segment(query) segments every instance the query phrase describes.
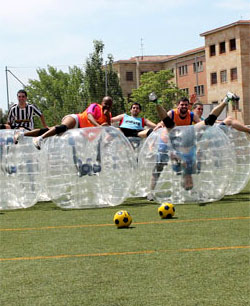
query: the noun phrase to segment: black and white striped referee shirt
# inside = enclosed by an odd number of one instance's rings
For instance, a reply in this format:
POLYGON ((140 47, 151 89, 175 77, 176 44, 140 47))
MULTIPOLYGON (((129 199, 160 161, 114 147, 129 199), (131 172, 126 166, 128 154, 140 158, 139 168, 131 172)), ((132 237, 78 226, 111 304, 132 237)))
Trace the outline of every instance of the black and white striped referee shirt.
POLYGON ((41 117, 42 113, 34 104, 31 104, 26 102, 26 107, 24 108, 20 108, 17 103, 11 106, 9 110, 8 115, 7 121, 11 126, 12 129, 16 129, 21 127, 25 129, 30 130, 34 129, 34 125, 33 116, 37 116, 41 117))

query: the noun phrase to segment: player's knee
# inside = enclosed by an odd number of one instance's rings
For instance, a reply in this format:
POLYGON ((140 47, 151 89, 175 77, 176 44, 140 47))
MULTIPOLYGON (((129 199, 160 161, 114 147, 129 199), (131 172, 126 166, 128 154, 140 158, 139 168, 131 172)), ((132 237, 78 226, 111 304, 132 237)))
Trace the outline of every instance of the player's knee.
POLYGON ((55 126, 55 132, 57 135, 65 132, 69 129, 68 128, 66 125, 62 124, 59 126, 55 126))
POLYGON ((146 136, 148 137, 153 131, 153 129, 151 128, 147 131, 146 136))
POLYGON ((156 180, 158 179, 160 175, 163 170, 163 165, 159 164, 157 164, 154 169, 152 173, 153 178, 156 180))
POLYGON ((39 136, 43 135, 45 133, 50 129, 47 128, 43 128, 39 130, 38 135, 39 136))
POLYGON ((166 128, 173 128, 175 125, 174 121, 168 116, 167 117, 163 119, 164 125, 165 123, 166 128))
POLYGON ((223 120, 224 124, 231 126, 233 123, 233 118, 229 116, 230 117, 227 117, 224 121, 223 120))
POLYGON ((206 125, 213 126, 217 119, 217 116, 216 116, 212 114, 211 114, 204 120, 205 124, 206 125))

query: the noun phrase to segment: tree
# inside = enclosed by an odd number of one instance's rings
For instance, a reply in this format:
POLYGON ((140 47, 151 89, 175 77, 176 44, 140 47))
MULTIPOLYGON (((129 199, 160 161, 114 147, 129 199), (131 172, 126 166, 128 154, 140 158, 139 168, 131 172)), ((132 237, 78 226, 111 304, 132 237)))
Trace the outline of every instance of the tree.
POLYGON ((71 113, 80 113, 86 106, 86 102, 85 104, 82 91, 83 83, 83 74, 81 69, 77 67, 69 68, 69 73, 66 73, 51 66, 48 66, 48 71, 45 69, 37 69, 39 80, 29 80, 29 85, 25 88, 28 91, 29 101, 39 107, 45 116, 47 124, 50 126, 60 123, 64 115, 71 113))
POLYGON ((171 109, 176 101, 183 95, 182 91, 178 89, 174 83, 170 81, 173 77, 172 71, 168 70, 163 70, 156 73, 152 72, 148 72, 143 74, 140 79, 140 85, 137 89, 133 89, 131 97, 133 102, 139 102, 142 106, 142 116, 146 117, 154 122, 158 122, 159 120, 155 109, 155 105, 153 102, 149 102, 149 98, 148 97, 151 92, 155 92, 160 102, 166 110, 171 109))
POLYGON ((116 71, 113 70, 113 57, 110 53, 108 56, 108 61, 105 67, 107 83, 107 95, 112 97, 113 101, 114 101, 112 109, 112 112, 113 116, 120 114, 125 112, 125 105, 121 87, 120 85, 118 76, 116 71))
POLYGON ((0 109, 0 124, 4 124, 7 123, 7 119, 8 111, 5 111, 5 114, 1 108, 0 109))
MULTIPOLYGON (((117 74, 112 68, 113 60, 112 54, 108 56, 108 65, 104 66, 102 57, 104 45, 101 41, 94 41, 94 51, 86 61, 85 67, 85 71, 81 68, 74 66, 73 68, 69 67, 69 72, 64 72, 48 65, 47 69, 37 69, 38 80, 29 80, 29 84, 26 88, 30 102, 37 105, 42 111, 49 126, 59 124, 65 115, 73 113, 79 113, 85 110, 89 104, 95 102, 100 103, 103 97, 107 94, 113 98, 114 104, 112 111, 113 116, 124 111, 124 101, 117 74)), ((40 121, 35 119, 36 126, 41 126, 40 121)))
POLYGON ((87 59, 85 64, 84 83, 84 95, 85 97, 88 101, 90 103, 94 101, 98 102, 102 100, 102 99, 105 95, 105 73, 103 67, 103 59, 102 57, 104 46, 103 42, 95 40, 93 43, 94 43, 94 51, 87 59))
POLYGON ((113 56, 108 54, 108 61, 106 65, 104 65, 103 58, 103 53, 104 45, 102 41, 94 40, 94 51, 89 57, 86 61, 85 67, 84 80, 84 91, 83 89, 85 99, 90 103, 96 102, 100 102, 106 94, 111 96, 113 100, 112 114, 117 115, 125 110, 123 97, 122 92, 117 74, 113 69, 113 56))

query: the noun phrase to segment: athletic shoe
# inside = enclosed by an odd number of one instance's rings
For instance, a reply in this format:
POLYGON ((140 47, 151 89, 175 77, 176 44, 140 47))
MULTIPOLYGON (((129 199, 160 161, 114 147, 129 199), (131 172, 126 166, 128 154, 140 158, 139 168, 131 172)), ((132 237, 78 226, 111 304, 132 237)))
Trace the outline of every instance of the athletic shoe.
POLYGON ((39 150, 41 149, 42 141, 43 143, 43 138, 40 136, 38 137, 33 138, 33 143, 35 147, 39 150))
POLYGON ((154 102, 157 103, 157 95, 153 92, 152 91, 149 95, 149 100, 150 102, 154 102))
POLYGON ((99 164, 94 164, 93 166, 93 170, 94 174, 101 172, 101 165, 99 164))
POLYGON ((156 104, 161 104, 162 102, 162 100, 158 98, 156 94, 153 92, 151 92, 148 97, 150 102, 152 102, 156 104))
POLYGON ((150 201, 154 201, 154 197, 152 193, 150 192, 147 196, 147 200, 150 201))
POLYGON ((17 131, 19 130, 15 131, 13 139, 14 143, 14 144, 18 144, 18 141, 22 139, 23 139, 24 135, 25 134, 21 131, 17 131))
POLYGON ((229 92, 228 92, 225 97, 224 96, 223 102, 227 103, 231 102, 235 102, 240 100, 240 97, 233 93, 229 92))

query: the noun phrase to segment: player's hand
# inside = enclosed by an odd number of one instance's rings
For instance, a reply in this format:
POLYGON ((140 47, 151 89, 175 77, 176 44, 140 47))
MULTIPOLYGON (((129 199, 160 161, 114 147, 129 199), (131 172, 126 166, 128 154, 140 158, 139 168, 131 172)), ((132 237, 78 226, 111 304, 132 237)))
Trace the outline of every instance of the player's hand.
POLYGON ((164 123, 163 122, 159 122, 154 129, 154 131, 155 131, 159 129, 164 127, 164 123))
POLYGON ((107 125, 111 125, 111 115, 109 111, 110 110, 105 109, 104 111, 103 109, 103 114, 106 116, 107 120, 107 125))

